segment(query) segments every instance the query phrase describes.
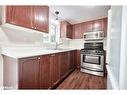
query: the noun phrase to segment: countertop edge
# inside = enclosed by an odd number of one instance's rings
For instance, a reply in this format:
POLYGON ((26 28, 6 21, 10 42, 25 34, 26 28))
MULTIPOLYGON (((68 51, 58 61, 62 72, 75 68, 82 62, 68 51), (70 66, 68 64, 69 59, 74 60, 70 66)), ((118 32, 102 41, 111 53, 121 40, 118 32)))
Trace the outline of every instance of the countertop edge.
POLYGON ((70 49, 68 50, 62 50, 51 52, 41 53, 35 54, 31 54, 30 56, 30 54, 22 56, 20 55, 21 56, 16 55, 18 56, 11 54, 13 53, 9 53, 3 52, 1 54, 15 59, 25 58, 30 57, 40 56, 45 55, 58 53, 71 51, 78 50, 76 49, 70 49))

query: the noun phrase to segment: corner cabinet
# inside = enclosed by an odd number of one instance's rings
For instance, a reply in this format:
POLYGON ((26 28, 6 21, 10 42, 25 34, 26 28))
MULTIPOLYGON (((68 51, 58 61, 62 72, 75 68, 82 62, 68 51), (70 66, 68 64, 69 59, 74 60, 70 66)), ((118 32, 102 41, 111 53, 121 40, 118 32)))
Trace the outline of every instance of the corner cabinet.
POLYGON ((73 29, 72 31, 72 26, 69 22, 65 21, 61 21, 60 26, 60 37, 63 38, 68 38, 72 39, 72 35, 73 29))
POLYGON ((6 22, 12 24, 23 27, 32 29, 37 30, 43 32, 48 32, 49 30, 49 7, 47 6, 7 6, 6 9, 6 22))
POLYGON ((39 89, 39 69, 40 57, 31 57, 29 58, 24 58, 19 60, 18 69, 19 73, 18 71, 19 75, 18 73, 19 77, 19 81, 18 88, 21 89, 39 89))

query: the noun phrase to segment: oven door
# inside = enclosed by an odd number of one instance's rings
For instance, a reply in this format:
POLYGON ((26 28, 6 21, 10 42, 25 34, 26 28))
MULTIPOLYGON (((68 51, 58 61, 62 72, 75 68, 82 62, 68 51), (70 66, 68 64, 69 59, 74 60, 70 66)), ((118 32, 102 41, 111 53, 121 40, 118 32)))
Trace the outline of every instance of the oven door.
POLYGON ((91 55, 81 54, 81 67, 86 67, 90 68, 103 70, 104 60, 104 56, 102 55, 91 55))

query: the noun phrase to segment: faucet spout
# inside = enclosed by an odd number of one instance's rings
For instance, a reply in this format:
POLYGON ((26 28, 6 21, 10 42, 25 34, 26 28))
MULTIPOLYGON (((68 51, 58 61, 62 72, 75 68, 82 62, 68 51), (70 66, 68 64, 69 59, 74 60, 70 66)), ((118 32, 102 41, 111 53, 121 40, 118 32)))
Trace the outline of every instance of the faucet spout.
POLYGON ((56 41, 56 49, 58 49, 58 46, 62 45, 64 43, 57 43, 56 41))

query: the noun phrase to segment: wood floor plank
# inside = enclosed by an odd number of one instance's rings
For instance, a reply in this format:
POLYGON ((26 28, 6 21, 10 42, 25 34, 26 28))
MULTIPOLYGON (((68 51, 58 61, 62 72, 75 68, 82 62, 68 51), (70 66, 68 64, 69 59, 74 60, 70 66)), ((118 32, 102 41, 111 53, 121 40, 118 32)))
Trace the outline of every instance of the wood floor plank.
POLYGON ((77 69, 73 72, 71 72, 73 73, 69 75, 57 88, 58 89, 106 89, 106 84, 107 78, 105 77, 100 77, 84 73, 80 72, 81 71, 77 69))

